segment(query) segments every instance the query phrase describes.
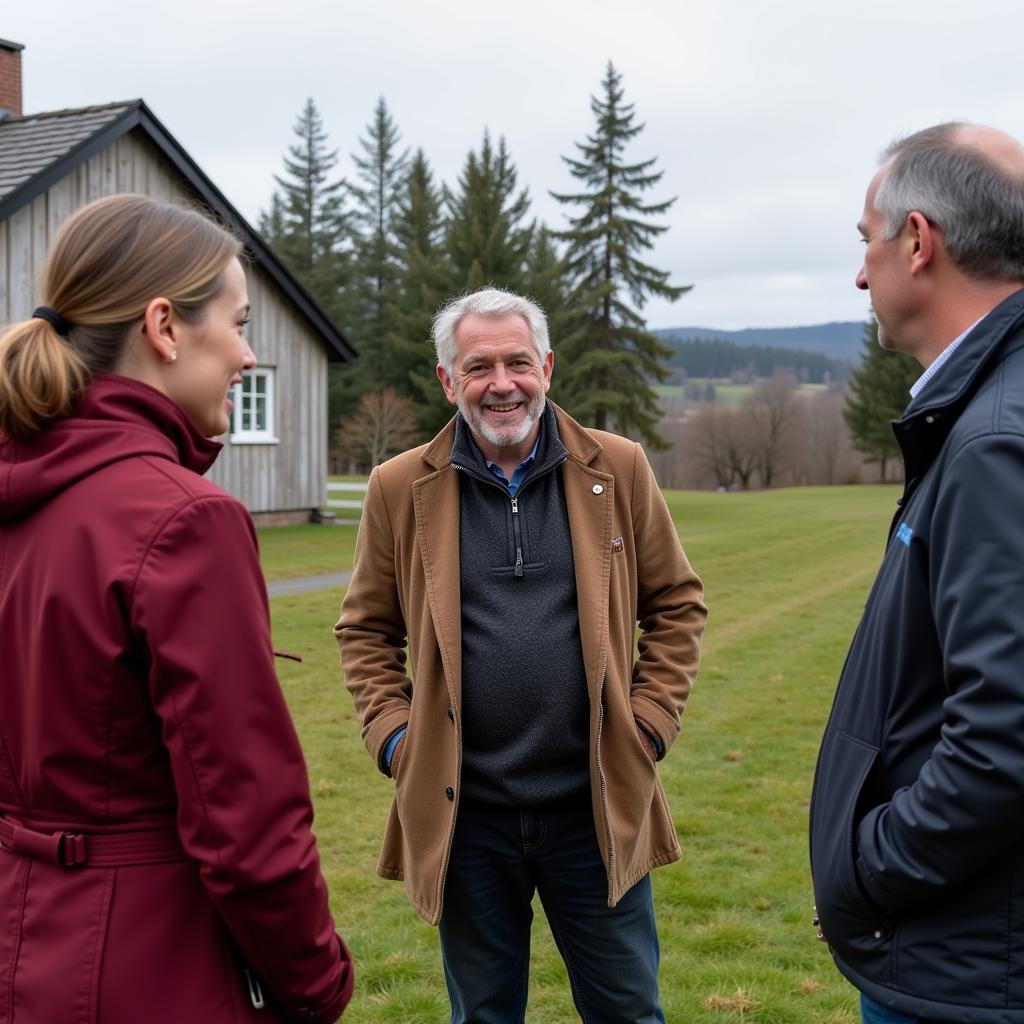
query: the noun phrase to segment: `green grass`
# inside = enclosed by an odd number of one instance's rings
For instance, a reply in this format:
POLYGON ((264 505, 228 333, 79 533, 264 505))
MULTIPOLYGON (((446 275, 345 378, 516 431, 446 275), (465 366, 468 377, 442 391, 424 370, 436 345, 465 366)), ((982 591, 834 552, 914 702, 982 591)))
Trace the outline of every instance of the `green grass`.
POLYGON ((259 542, 264 575, 269 580, 351 571, 357 526, 300 524, 292 526, 266 528, 259 530, 259 542))
MULTIPOLYGON (((684 859, 652 874, 662 947, 662 991, 667 1020, 694 1024, 855 1024, 854 991, 840 978, 810 925, 812 898, 806 855, 807 804, 817 748, 842 660, 879 561, 897 490, 891 487, 856 487, 727 494, 668 492, 668 501, 690 559, 704 578, 711 615, 700 676, 686 714, 682 736, 660 768, 681 838, 684 859)), ((349 697, 341 684, 332 632, 341 590, 273 600, 274 642, 304 655, 304 664, 281 663, 280 673, 306 749, 317 812, 317 829, 337 920, 357 959, 357 996, 345 1019, 349 1022, 435 1022, 448 1019, 436 934, 406 903, 400 884, 379 879, 373 872, 392 787, 375 769, 362 745, 349 697)), ((278 575, 305 575, 313 564, 332 572, 351 566, 351 547, 343 528, 310 527, 261 533, 268 569, 278 575), (288 557, 295 557, 296 572, 285 573, 288 557)), ((576 1020, 563 969, 540 912, 534 930, 529 1021, 553 1024, 576 1020)))

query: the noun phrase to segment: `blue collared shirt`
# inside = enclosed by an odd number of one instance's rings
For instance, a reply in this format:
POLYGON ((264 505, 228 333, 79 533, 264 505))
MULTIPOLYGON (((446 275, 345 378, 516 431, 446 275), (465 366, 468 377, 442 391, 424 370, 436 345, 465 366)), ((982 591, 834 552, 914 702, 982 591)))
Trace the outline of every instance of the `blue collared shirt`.
POLYGON ((960 345, 984 317, 984 315, 972 324, 960 335, 949 344, 915 382, 910 389, 910 393, 912 400, 916 397, 949 359, 960 345))
POLYGON ((498 464, 485 459, 487 467, 506 488, 511 497, 515 497, 531 465, 535 459, 540 440, 540 431, 530 453, 514 470, 511 481, 507 479, 503 470, 498 464))

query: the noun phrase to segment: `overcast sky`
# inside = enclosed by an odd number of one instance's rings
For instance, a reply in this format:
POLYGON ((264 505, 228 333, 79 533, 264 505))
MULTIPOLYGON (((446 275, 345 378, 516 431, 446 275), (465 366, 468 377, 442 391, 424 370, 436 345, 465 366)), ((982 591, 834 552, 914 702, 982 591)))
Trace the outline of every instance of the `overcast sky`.
POLYGON ((423 148, 437 176, 453 184, 469 149, 478 147, 485 128, 504 137, 537 216, 556 229, 564 224, 562 209, 547 193, 574 187, 562 160, 593 127, 589 103, 610 58, 622 73, 626 97, 646 126, 627 155, 638 160, 656 155, 664 177, 653 198, 679 197, 664 219, 670 227, 649 259, 694 289, 673 304, 652 300, 644 310, 650 325, 781 326, 865 318, 869 304, 852 284, 861 257, 856 225, 878 152, 892 137, 953 117, 988 123, 1024 138, 1024 4, 1019 0, 861 0, 858 4, 810 0, 656 0, 525 0, 497 5, 476 0, 287 0, 182 0, 141 6, 134 0, 6 0, 0 8, 0 37, 23 43, 25 113, 141 97, 240 211, 254 224, 269 198, 298 113, 308 96, 315 99, 345 175, 379 96, 385 97, 407 146, 423 148))

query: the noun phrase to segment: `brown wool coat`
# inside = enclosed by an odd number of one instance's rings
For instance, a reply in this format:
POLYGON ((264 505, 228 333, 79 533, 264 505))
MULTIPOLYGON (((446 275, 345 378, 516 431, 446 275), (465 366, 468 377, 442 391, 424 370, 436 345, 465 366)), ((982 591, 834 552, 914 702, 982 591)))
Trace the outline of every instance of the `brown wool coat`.
MULTIPOLYGON (((687 562, 666 505, 640 445, 614 434, 585 429, 555 406, 560 438, 570 454, 562 467, 575 564, 582 648, 590 703, 590 776, 597 835, 608 873, 609 907, 653 868, 680 858, 679 843, 660 781, 635 729, 636 717, 659 736, 666 751, 679 733, 681 713, 695 677, 706 613, 700 581, 687 562), (633 658, 636 622, 640 622, 639 657, 633 658)), ((378 869, 381 876, 404 880, 408 898, 427 922, 438 923, 459 798, 461 761, 461 619, 458 572, 460 508, 459 472, 450 466, 454 420, 433 441, 378 466, 371 475, 357 543, 353 577, 335 629, 348 688, 353 695, 370 755, 378 766, 387 741, 402 724, 408 729, 378 869), (412 665, 407 674, 404 649, 407 641, 412 665)))

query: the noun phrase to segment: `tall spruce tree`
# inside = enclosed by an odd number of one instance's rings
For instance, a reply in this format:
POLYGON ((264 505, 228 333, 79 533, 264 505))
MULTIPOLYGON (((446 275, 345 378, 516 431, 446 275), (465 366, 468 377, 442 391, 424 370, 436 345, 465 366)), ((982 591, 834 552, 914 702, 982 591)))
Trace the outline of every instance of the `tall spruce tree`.
POLYGON ((558 235, 568 243, 567 265, 586 307, 584 339, 565 353, 562 366, 563 387, 575 415, 598 427, 638 435, 653 447, 665 447, 656 429, 660 414, 652 382, 664 380, 669 374, 664 364, 672 352, 647 329, 640 311, 650 295, 675 300, 690 288, 669 284, 669 274, 638 258, 668 227, 646 220, 664 214, 676 199, 646 204, 642 197, 660 181, 663 172, 653 170, 656 158, 633 163, 624 162, 624 149, 645 127, 635 121, 634 105, 624 103, 620 75, 609 61, 602 84, 602 96, 590 98, 596 126, 584 143, 576 143, 579 158, 563 157, 572 175, 584 184, 583 192, 551 194, 560 202, 583 209, 578 216, 568 216, 571 227, 558 235))
POLYGON ((406 178, 404 193, 399 202, 394 224, 400 270, 392 331, 388 343, 396 374, 404 383, 397 390, 414 397, 414 412, 423 435, 429 437, 438 431, 452 414, 452 408, 446 399, 435 374, 436 359, 431 339, 432 317, 449 296, 451 273, 444 244, 445 225, 441 191, 434 183, 432 172, 422 150, 417 150, 406 178))
POLYGON ((361 152, 352 155, 357 172, 349 190, 354 200, 353 219, 356 232, 354 272, 354 302, 352 332, 358 338, 360 355, 357 371, 361 391, 377 391, 389 386, 401 387, 406 383, 399 378, 386 343, 393 329, 393 309, 397 294, 400 269, 394 222, 408 169, 408 150, 400 151, 400 133, 382 96, 376 104, 366 135, 358 140, 361 152))
MULTIPOLYGON (((290 146, 284 160, 284 175, 275 177, 277 188, 271 198, 270 207, 260 218, 260 230, 274 251, 324 310, 359 349, 359 340, 352 329, 353 310, 351 225, 345 204, 348 185, 343 178, 331 178, 338 159, 337 151, 329 148, 321 116, 313 100, 309 97, 292 129, 299 141, 290 146)), ((336 425, 346 406, 344 381, 347 368, 331 363, 328 380, 328 437, 332 438, 336 425)))
POLYGON ((459 192, 445 194, 448 217, 446 248, 451 268, 450 291, 454 293, 467 292, 491 285, 519 292, 523 290, 527 255, 532 235, 532 225, 524 224, 529 208, 529 198, 527 189, 517 192, 517 172, 508 153, 504 138, 500 138, 496 150, 486 130, 479 154, 470 151, 458 180, 459 192))
POLYGON ((331 180, 331 173, 338 160, 337 151, 329 149, 321 117, 311 97, 306 102, 293 128, 298 141, 289 147, 284 160, 284 175, 275 177, 277 187, 271 199, 270 209, 261 215, 260 229, 275 252, 331 317, 344 328, 348 311, 346 290, 349 280, 350 248, 350 226, 345 207, 346 182, 341 178, 331 180))
POLYGON ((902 415, 910 400, 909 390, 921 372, 920 365, 910 357, 881 347, 878 341, 878 323, 873 315, 864 327, 862 362, 851 374, 847 399, 843 412, 854 447, 863 454, 867 461, 879 463, 882 482, 886 480, 888 463, 899 458, 899 449, 890 423, 902 415))

